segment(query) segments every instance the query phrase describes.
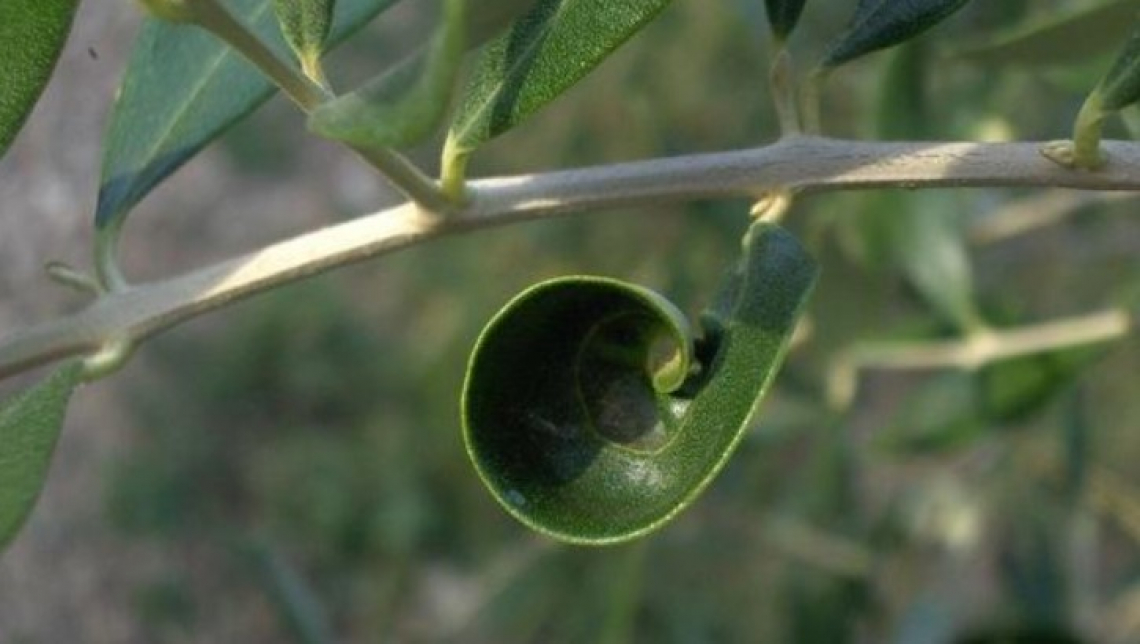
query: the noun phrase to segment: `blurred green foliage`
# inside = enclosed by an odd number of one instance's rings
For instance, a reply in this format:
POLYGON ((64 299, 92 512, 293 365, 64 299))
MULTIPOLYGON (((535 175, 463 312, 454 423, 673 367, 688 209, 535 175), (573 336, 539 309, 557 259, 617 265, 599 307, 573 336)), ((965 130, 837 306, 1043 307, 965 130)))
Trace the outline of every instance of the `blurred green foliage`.
MULTIPOLYGON (((1140 229, 1130 201, 1089 199, 1066 215, 1016 236, 980 244, 970 232, 1037 194, 1013 189, 829 195, 800 200, 787 220, 824 264, 808 339, 794 351, 752 433, 711 490, 671 527, 641 543, 610 549, 570 549, 533 536, 497 508, 468 465, 460 442, 457 398, 468 352, 485 320, 514 294, 539 279, 567 273, 605 274, 650 286, 696 314, 736 251, 748 204, 722 201, 548 221, 450 239, 276 292, 220 316, 225 328, 173 334, 155 344, 150 372, 134 398, 141 430, 107 480, 106 515, 128 538, 144 540, 168 555, 163 573, 138 592, 138 611, 157 641, 183 641, 224 610, 275 608, 264 641, 317 641, 322 631, 351 642, 1009 642, 1130 641, 1136 638, 1140 489, 1130 469, 1140 454, 1139 348, 1134 336, 1095 351, 1029 357, 976 372, 863 371, 853 408, 836 412, 824 403, 828 370, 837 352, 859 339, 946 340, 979 321, 1002 328, 1140 302, 1140 229), (929 243, 951 260, 931 268, 929 243), (922 441, 899 450, 896 435, 922 441), (925 214, 935 227, 914 226, 925 214)), ((568 96, 474 157, 473 174, 500 174, 761 144, 777 134, 766 91, 765 26, 759 0, 712 4, 679 2, 568 96)), ((954 50, 1007 34, 1054 11, 1054 3, 974 3, 911 47, 869 57, 836 73, 824 99, 825 121, 836 134, 924 138, 1050 139, 1067 133, 1074 112, 1102 70, 1084 62, 1043 71, 1026 65, 979 65, 954 58, 954 50), (883 105, 908 108, 887 125, 879 117, 883 105), (918 86, 890 89, 907 78, 922 63, 918 86)), ((846 17, 809 3, 790 47, 806 69, 846 17)), ((266 173, 246 147, 258 119, 237 129, 227 141, 254 177, 266 173)), ((1059 2, 1076 9, 1096 2, 1059 2)))

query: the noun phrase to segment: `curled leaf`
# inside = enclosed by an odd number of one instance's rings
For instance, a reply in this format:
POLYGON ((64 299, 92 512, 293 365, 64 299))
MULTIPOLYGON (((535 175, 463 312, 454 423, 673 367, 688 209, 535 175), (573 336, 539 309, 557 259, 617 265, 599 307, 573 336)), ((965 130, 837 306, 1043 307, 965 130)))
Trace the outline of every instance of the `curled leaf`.
POLYGON ((311 131, 324 137, 344 141, 361 146, 396 147, 414 144, 430 134, 438 125, 445 114, 465 45, 465 0, 447 0, 442 24, 425 54, 413 57, 393 70, 378 77, 356 90, 323 104, 310 114, 308 126, 311 131))
POLYGON ((777 40, 781 41, 786 40, 794 29, 806 4, 806 0, 764 0, 770 25, 777 40))
POLYGON ((744 255, 704 318, 705 335, 697 340, 684 316, 662 296, 640 287, 600 277, 570 277, 545 282, 525 291, 503 309, 485 329, 472 356, 463 395, 464 439, 479 475, 508 512, 532 528, 569 542, 600 544, 629 540, 658 528, 691 503, 721 469, 748 427, 760 400, 780 367, 798 317, 818 275, 814 262, 790 234, 770 224, 758 223, 746 235, 744 255))
POLYGON ((274 10, 283 35, 287 43, 294 52, 308 75, 320 77, 319 68, 319 60, 324 52, 325 44, 331 30, 336 0, 274 0, 274 10))
POLYGON ((832 68, 869 53, 905 42, 939 23, 964 6, 969 0, 861 0, 847 29, 828 49, 821 64, 822 68, 832 68))
POLYGON ((4 153, 21 128, 48 81, 70 30, 78 0, 3 0, 0 4, 0 55, 4 62, 0 66, 0 156, 4 153))
POLYGON ((35 386, 0 405, 0 550, 7 545, 25 522, 44 484, 51 458, 59 435, 70 396, 80 381, 82 372, 81 362, 75 361, 57 370, 35 386))

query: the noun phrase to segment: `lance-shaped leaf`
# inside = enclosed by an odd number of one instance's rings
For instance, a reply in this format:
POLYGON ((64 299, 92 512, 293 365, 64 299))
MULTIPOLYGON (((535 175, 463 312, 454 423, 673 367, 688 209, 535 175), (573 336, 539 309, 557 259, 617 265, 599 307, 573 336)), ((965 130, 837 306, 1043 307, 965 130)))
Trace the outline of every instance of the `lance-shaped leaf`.
POLYGON ((1118 111, 1140 100, 1140 21, 1134 23, 1134 28, 1123 50, 1109 71, 1094 90, 1093 95, 1102 111, 1108 113, 1118 111))
POLYGON ((538 0, 530 12, 521 18, 509 32, 491 42, 481 55, 472 79, 465 92, 450 132, 445 166, 452 166, 484 142, 512 128, 553 100, 583 77, 665 8, 671 0, 538 0))
POLYGON ((20 129, 49 79, 70 30, 78 0, 3 0, 0 4, 0 65, 0 157, 5 152, 20 129))
POLYGON ((828 49, 820 65, 825 68, 834 67, 869 53, 902 43, 918 35, 942 21, 966 4, 967 0, 861 0, 847 29, 828 49))
POLYGON ((770 26, 777 41, 785 41, 794 29, 807 0, 765 0, 766 9, 770 26))
POLYGON ((1092 170, 1099 169, 1106 161, 1100 146, 1104 119, 1136 102, 1140 97, 1140 23, 1133 25, 1133 30, 1121 53, 1107 73, 1088 96, 1081 108, 1074 123, 1072 141, 1056 141, 1045 145, 1041 150, 1045 156, 1064 166, 1092 170))
POLYGON ((310 77, 319 76, 319 60, 324 52, 325 44, 331 30, 336 2, 332 0, 273 0, 275 13, 285 40, 295 54, 310 77))
POLYGON ((35 386, 0 405, 0 550, 7 545, 25 522, 44 484, 52 455, 59 435, 70 396, 80 381, 82 367, 80 362, 72 362, 57 370, 35 386))
POLYGON ((626 541, 660 527, 690 504, 723 467, 745 432, 784 358, 788 344, 817 276, 817 267, 792 235, 770 224, 758 223, 746 235, 742 257, 704 317, 705 336, 695 340, 689 322, 672 304, 651 290, 605 278, 576 276, 544 282, 521 294, 498 314, 481 335, 470 362, 463 397, 464 439, 479 475, 507 511, 528 526, 564 541, 598 544, 626 541))
MULTIPOLYGON (((229 127, 251 112, 274 93, 274 86, 235 51, 201 29, 149 19, 144 21, 126 70, 105 143, 101 184, 95 220, 99 229, 118 224, 128 211, 162 181, 229 127)), ((282 55, 289 55, 273 15, 271 0, 233 0, 226 7, 282 55)), ((399 0, 340 0, 330 42, 338 42, 399 0)))
POLYGON ((380 76, 354 91, 322 105, 312 112, 308 120, 308 129, 324 137, 348 142, 360 146, 397 147, 411 145, 431 134, 440 123, 447 109, 455 78, 464 49, 465 20, 464 16, 466 0, 447 0, 442 23, 425 55, 413 57, 390 72, 380 76))

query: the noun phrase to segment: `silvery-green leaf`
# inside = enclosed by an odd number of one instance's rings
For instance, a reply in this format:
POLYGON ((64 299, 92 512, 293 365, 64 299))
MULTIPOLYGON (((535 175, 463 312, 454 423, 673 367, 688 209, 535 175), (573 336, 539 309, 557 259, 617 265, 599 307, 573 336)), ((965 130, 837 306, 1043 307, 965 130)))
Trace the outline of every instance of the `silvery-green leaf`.
POLYGON ((463 51, 466 22, 464 17, 466 0, 447 0, 442 24, 425 54, 411 58, 391 72, 383 74, 356 90, 323 104, 311 113, 308 122, 308 129, 324 137, 348 142, 360 146, 396 147, 412 145, 430 134, 440 123, 446 111, 463 51))
POLYGON ((0 550, 9 543, 27 519, 43 487, 71 394, 79 383, 82 370, 81 363, 77 361, 65 365, 31 388, 0 404, 0 550))
MULTIPOLYGON (((97 227, 104 229, 119 223, 133 207, 155 187, 229 127, 253 111, 274 92, 274 87, 242 56, 211 35, 195 27, 147 19, 140 30, 112 113, 110 126, 104 145, 102 177, 95 218, 97 227)), ((230 0, 225 6, 281 54, 289 53, 275 21, 270 0, 230 0)), ((330 40, 340 41, 399 0, 340 0, 330 40)))

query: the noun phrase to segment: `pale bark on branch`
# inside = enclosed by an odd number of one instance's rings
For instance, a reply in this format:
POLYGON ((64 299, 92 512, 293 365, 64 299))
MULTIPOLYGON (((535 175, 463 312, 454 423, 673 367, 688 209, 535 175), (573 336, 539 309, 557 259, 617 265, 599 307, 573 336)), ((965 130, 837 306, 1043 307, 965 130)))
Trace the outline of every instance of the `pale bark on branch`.
POLYGON ((808 137, 791 137, 765 147, 473 181, 468 205, 442 217, 407 203, 274 244, 247 255, 164 280, 141 284, 99 298, 82 311, 27 328, 0 340, 0 378, 69 356, 89 354, 114 341, 137 341, 196 316, 248 296, 311 275, 449 235, 527 220, 609 209, 626 209, 658 203, 734 197, 757 198, 772 190, 789 190, 803 193, 874 188, 993 187, 1045 187, 1090 190, 1140 190, 1140 143, 1104 142, 1108 165, 1094 172, 1066 169, 1042 156, 1040 142, 994 143, 956 142, 867 142, 808 137))

